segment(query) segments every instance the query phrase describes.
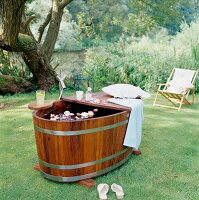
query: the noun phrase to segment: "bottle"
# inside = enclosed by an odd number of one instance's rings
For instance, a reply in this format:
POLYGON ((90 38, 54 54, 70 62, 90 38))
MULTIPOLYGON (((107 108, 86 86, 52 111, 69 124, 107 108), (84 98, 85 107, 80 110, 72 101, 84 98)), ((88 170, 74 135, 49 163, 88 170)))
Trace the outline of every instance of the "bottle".
POLYGON ((85 94, 85 99, 86 101, 90 101, 92 98, 92 88, 90 87, 88 87, 87 92, 85 94))

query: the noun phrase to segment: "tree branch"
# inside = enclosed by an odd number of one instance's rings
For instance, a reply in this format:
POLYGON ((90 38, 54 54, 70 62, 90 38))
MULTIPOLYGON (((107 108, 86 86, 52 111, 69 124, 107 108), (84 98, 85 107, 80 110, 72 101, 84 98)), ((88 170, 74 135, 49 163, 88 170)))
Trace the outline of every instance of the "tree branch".
POLYGON ((17 12, 19 12, 22 7, 23 7, 26 2, 26 0, 21 0, 21 1, 17 9, 17 12))
POLYGON ((29 17, 26 17, 25 13, 23 12, 22 16, 22 20, 20 28, 20 33, 31 36, 35 41, 36 43, 36 40, 29 26, 29 24, 35 17, 34 15, 29 17))
POLYGON ((74 0, 52 0, 52 15, 49 24, 48 30, 44 41, 42 47, 45 53, 49 60, 52 56, 52 55, 59 32, 60 26, 62 19, 63 14, 65 6, 69 4, 69 3, 73 1, 74 0))
POLYGON ((33 15, 25 19, 25 14, 23 14, 24 16, 22 17, 26 20, 23 21, 22 19, 21 28, 21 33, 29 33, 29 25, 32 20, 35 19, 36 16, 33 15))
POLYGON ((45 22, 44 20, 43 24, 41 24, 38 30, 37 37, 36 35, 36 40, 40 43, 45 29, 46 27, 49 23, 51 19, 52 15, 52 9, 51 7, 50 11, 49 11, 47 16, 46 17, 45 22))
POLYGON ((2 36, 1 34, 0 36, 0 48, 7 51, 21 52, 32 51, 36 51, 37 49, 37 45, 35 39, 32 37, 31 36, 20 33, 19 32, 17 40, 15 45, 13 45, 13 46, 9 44, 5 41, 4 40, 2 36))
POLYGON ((33 15, 28 18, 27 19, 25 23, 24 24, 25 27, 27 27, 33 19, 35 19, 36 16, 33 15))
POLYGON ((48 30, 46 34, 45 39, 43 43, 42 47, 45 53, 49 60, 52 56, 52 55, 55 45, 59 32, 61 22, 63 14, 64 6, 62 9, 59 4, 61 2, 58 0, 52 0, 52 14, 49 25, 48 30))
POLYGON ((74 0, 61 0, 59 4, 60 8, 63 8, 69 4, 69 3, 73 1, 74 0))

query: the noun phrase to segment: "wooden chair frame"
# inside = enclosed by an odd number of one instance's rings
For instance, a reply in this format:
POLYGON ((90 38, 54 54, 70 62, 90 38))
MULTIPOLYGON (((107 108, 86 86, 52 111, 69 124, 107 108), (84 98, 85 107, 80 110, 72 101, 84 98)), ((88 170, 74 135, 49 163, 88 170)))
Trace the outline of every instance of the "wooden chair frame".
POLYGON ((166 84, 158 84, 158 87, 155 99, 153 105, 154 106, 164 107, 169 108, 175 109, 179 111, 181 110, 182 104, 186 104, 190 105, 194 103, 195 99, 195 83, 198 72, 198 70, 196 71, 195 72, 192 79, 192 82, 191 82, 194 86, 194 88, 190 88, 188 89, 182 94, 175 93, 167 91, 165 90, 168 88, 168 84, 171 80, 174 74, 176 69, 179 69, 174 67, 168 79, 166 84), (158 104, 156 103, 159 94, 163 96, 166 99, 174 105, 172 106, 170 106, 162 104, 158 104), (192 95, 192 100, 190 101, 189 102, 188 97, 191 91, 192 95))

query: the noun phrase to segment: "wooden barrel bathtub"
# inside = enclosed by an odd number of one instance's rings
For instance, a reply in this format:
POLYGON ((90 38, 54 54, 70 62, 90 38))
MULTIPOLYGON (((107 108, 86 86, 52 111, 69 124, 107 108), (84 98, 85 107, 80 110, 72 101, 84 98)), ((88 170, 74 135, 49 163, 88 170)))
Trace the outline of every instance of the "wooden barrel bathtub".
POLYGON ((126 131, 129 115, 129 111, 116 110, 100 107, 97 115, 93 118, 74 121, 52 121, 43 117, 48 113, 62 113, 70 107, 74 112, 80 112, 98 107, 96 106, 91 106, 75 103, 73 103, 62 100, 54 103, 51 108, 35 111, 33 113, 33 118, 37 148, 38 158, 41 174, 46 178, 54 181, 63 182, 73 182, 98 176, 113 170, 126 162, 132 153, 132 148, 124 147, 123 144, 124 138, 126 131))

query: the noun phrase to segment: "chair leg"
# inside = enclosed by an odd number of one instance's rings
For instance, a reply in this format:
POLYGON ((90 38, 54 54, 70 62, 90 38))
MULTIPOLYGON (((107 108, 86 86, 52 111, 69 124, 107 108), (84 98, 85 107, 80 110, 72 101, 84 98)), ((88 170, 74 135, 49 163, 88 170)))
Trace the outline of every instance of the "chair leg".
POLYGON ((179 111, 180 111, 184 98, 184 96, 182 96, 178 110, 179 111))
POLYGON ((193 104, 195 100, 195 91, 193 89, 192 94, 192 102, 191 103, 193 104))
POLYGON ((154 101, 153 106, 155 106, 158 96, 158 92, 157 90, 156 96, 154 101))

